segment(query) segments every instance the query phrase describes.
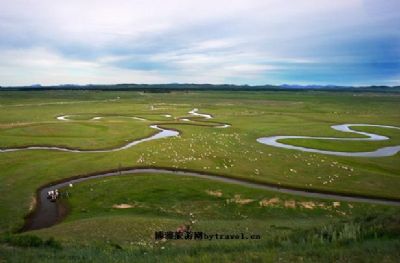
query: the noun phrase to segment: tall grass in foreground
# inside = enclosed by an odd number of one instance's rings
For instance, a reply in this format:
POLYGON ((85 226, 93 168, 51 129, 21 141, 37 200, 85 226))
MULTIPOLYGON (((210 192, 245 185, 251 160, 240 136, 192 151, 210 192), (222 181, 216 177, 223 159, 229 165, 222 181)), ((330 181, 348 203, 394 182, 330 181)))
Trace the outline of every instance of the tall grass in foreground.
POLYGON ((253 242, 243 241, 212 242, 204 241, 196 242, 183 246, 177 243, 172 243, 152 248, 124 247, 114 243, 94 246, 90 245, 82 247, 74 246, 67 246, 60 250, 60 243, 53 239, 43 240, 33 235, 15 235, 3 237, 0 247, 0 259, 4 257, 9 262, 123 262, 170 262, 174 261, 191 262, 272 262, 276 261, 291 262, 299 261, 304 262, 396 262, 400 255, 400 216, 391 214, 385 216, 377 215, 354 219, 304 230, 282 231, 281 235, 272 235, 260 241, 253 242))
POLYGON ((366 217, 355 218, 355 219, 334 224, 324 225, 321 227, 299 231, 294 232, 286 236, 277 238, 282 238, 276 242, 284 245, 297 244, 330 244, 347 245, 359 241, 367 240, 371 239, 400 238, 400 215, 393 214, 388 216, 371 215, 366 217))

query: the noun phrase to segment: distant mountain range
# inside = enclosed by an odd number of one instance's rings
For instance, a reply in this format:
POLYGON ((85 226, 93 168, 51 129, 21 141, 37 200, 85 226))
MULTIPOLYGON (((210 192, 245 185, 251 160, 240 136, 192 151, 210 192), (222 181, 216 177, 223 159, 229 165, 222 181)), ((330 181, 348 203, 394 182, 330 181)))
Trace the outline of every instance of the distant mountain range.
POLYGON ((221 84, 217 85, 211 84, 187 84, 171 83, 169 84, 116 84, 112 85, 90 84, 84 85, 70 84, 66 84, 50 86, 43 86, 39 84, 36 84, 28 86, 2 87, 0 85, 0 90, 77 90, 128 90, 150 92, 188 91, 193 90, 193 91, 208 90, 219 90, 262 91, 297 90, 318 90, 341 91, 368 91, 391 92, 400 92, 400 86, 348 86, 326 85, 298 85, 294 84, 272 85, 243 85, 221 84))
POLYGON ((288 84, 284 84, 279 86, 285 88, 302 89, 313 89, 330 88, 342 88, 346 86, 329 85, 306 85, 288 84))

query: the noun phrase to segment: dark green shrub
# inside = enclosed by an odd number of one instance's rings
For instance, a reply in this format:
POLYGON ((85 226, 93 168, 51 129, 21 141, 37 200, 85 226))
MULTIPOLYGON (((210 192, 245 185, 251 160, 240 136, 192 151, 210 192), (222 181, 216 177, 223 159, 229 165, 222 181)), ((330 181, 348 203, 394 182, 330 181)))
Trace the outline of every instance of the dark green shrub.
POLYGON ((44 241, 44 240, 37 236, 33 235, 14 235, 8 234, 1 239, 1 242, 6 243, 12 246, 21 247, 48 247, 56 249, 61 249, 62 247, 60 242, 56 240, 52 237, 44 241))
POLYGON ((61 249, 62 247, 60 242, 56 240, 52 237, 51 237, 44 242, 44 246, 49 247, 56 249, 61 249))
POLYGON ((32 235, 23 235, 11 236, 11 235, 6 238, 6 242, 10 244, 10 245, 22 247, 38 247, 43 245, 43 241, 40 237, 32 235))

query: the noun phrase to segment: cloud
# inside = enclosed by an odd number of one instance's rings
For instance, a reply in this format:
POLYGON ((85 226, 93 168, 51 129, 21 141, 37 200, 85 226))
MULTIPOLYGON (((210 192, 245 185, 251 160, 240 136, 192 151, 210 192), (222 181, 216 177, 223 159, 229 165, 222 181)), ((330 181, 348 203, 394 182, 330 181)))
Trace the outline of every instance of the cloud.
POLYGON ((113 67, 99 61, 89 62, 85 60, 80 60, 63 57, 49 50, 40 49, 31 49, 19 51, 11 51, 0 53, 0 61, 4 61, 0 66, 0 79, 6 83, 12 83, 12 85, 29 85, 35 83, 40 83, 44 85, 65 84, 110 84, 135 82, 142 83, 158 83, 166 81, 160 76, 156 72, 124 69, 113 67))
POLYGON ((46 84, 71 83, 89 83, 150 82, 196 82, 207 83, 220 82, 259 84, 303 81, 309 83, 351 83, 366 82, 374 84, 396 79, 393 75, 398 68, 400 57, 400 15, 393 10, 399 10, 400 4, 394 0, 381 2, 369 0, 303 0, 293 1, 271 0, 206 0, 202 1, 156 0, 108 0, 65 1, 3 0, 0 12, 0 85, 30 84, 39 82, 46 84), (381 63, 391 66, 375 67, 381 63), (334 77, 340 72, 341 78, 334 77))

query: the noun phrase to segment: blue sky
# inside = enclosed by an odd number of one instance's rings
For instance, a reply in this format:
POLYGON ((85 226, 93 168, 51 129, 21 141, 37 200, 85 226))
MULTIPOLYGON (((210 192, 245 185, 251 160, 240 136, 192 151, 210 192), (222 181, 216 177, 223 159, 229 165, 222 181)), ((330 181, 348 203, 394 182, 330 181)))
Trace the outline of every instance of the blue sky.
POLYGON ((158 0, 0 0, 0 85, 28 85, 38 83, 45 85, 64 84, 162 83, 223 83, 256 85, 263 84, 288 84, 387 85, 400 85, 400 0, 372 0, 204 0, 200 1, 158 0))

